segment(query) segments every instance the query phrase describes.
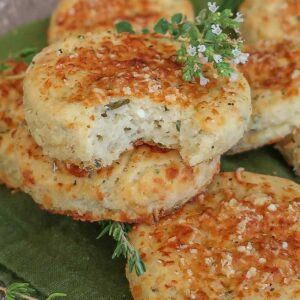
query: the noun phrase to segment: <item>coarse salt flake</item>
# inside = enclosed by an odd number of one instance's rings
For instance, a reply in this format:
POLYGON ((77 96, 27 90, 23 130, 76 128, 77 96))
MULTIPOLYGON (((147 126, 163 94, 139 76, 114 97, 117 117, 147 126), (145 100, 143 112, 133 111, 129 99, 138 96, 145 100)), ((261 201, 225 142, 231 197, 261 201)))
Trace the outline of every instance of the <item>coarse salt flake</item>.
POLYGON ((176 240, 176 236, 174 236, 170 238, 169 237, 168 241, 171 242, 176 240))
POLYGON ((297 70, 294 70, 291 76, 292 79, 295 79, 299 77, 300 75, 300 70, 296 69, 297 70))
POLYGON ((145 118, 146 116, 146 114, 144 110, 142 109, 137 109, 136 114, 137 112, 137 115, 141 118, 145 118))
POLYGON ((238 225, 237 228, 237 232, 240 234, 244 233, 246 229, 248 223, 251 219, 250 218, 246 216, 238 225))
POLYGON ((75 54, 72 54, 68 57, 71 59, 77 58, 79 56, 78 53, 73 53, 75 54))
POLYGON ((150 93, 157 93, 161 88, 162 87, 158 84, 152 84, 154 85, 149 85, 149 88, 148 89, 150 93))
POLYGON ((166 100, 169 101, 175 101, 176 99, 176 95, 172 94, 169 94, 165 96, 166 100))
POLYGON ((127 95, 131 95, 132 91, 131 93, 131 88, 129 87, 124 87, 123 90, 124 94, 127 95))
POLYGON ((255 267, 251 267, 247 272, 246 274, 246 278, 249 279, 256 276, 257 269, 255 267))
POLYGON ((204 259, 206 265, 209 266, 213 266, 214 264, 214 259, 211 257, 206 257, 205 260, 204 259))
POLYGON ((53 162, 52 169, 53 173, 55 173, 58 169, 58 168, 55 162, 53 162))
POLYGON ((277 206, 276 205, 272 203, 273 204, 271 204, 267 207, 269 211, 275 212, 277 210, 277 206))
POLYGON ((258 259, 260 260, 258 260, 260 264, 265 264, 266 263, 266 259, 262 257, 260 258, 258 259))

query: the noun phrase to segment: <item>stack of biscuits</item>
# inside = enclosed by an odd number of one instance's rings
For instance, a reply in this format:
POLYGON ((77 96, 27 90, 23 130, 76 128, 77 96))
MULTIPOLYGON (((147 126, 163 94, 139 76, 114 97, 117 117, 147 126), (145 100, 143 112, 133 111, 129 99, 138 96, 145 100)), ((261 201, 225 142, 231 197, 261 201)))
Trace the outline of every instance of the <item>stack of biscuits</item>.
POLYGON ((82 220, 96 221, 106 219, 130 222, 153 222, 176 209, 204 190, 219 170, 219 158, 241 138, 248 123, 251 111, 250 91, 247 81, 240 75, 236 83, 226 79, 214 79, 207 70, 210 83, 204 87, 197 82, 187 82, 182 79, 182 68, 174 56, 180 45, 171 39, 150 35, 105 33, 75 36, 49 46, 36 56, 28 70, 24 82, 24 110, 27 124, 16 132, 16 153, 23 179, 22 189, 44 208, 55 212, 70 215, 82 220))
MULTIPOLYGON (((142 29, 160 17, 180 12, 192 17, 192 9, 188 1, 144 1, 62 0, 53 15, 49 31, 49 46, 36 56, 26 73, 23 96, 21 78, 27 66, 11 62, 13 67, 5 72, 11 79, 0 81, 0 94, 3 99, 0 152, 0 180, 10 187, 24 190, 44 209, 85 221, 96 221, 108 219, 136 224, 129 237, 146 265, 146 273, 142 276, 126 272, 134 300, 171 299, 299 299, 300 257, 299 253, 300 186, 284 179, 245 172, 243 168, 231 173, 219 173, 221 155, 249 150, 281 139, 300 125, 298 114, 300 110, 299 81, 297 75, 299 49, 296 43, 263 41, 254 46, 249 43, 255 36, 254 32, 246 47, 251 55, 249 64, 241 68, 236 81, 215 77, 208 66, 203 69, 210 82, 205 86, 182 80, 182 65, 176 61, 176 52, 181 45, 172 39, 150 34, 119 34, 107 31, 120 19, 130 20, 137 28, 142 29)), ((295 148, 294 141, 286 143, 286 148, 295 148)), ((259 1, 251 1, 253 6, 259 5, 259 1)))
MULTIPOLYGON (((227 79, 215 79, 209 67, 205 72, 211 83, 204 87, 195 82, 187 82, 182 79, 182 66, 176 60, 176 52, 181 44, 171 39, 152 35, 105 32, 98 33, 117 20, 117 16, 106 24, 90 17, 87 27, 94 33, 82 34, 88 28, 77 29, 78 14, 91 14, 100 7, 88 1, 78 1, 70 8, 70 1, 62 1, 53 17, 49 31, 49 41, 58 40, 38 54, 27 71, 24 83, 24 109, 26 122, 9 136, 14 145, 11 155, 12 166, 18 179, 13 187, 18 187, 30 195, 44 209, 83 220, 94 221, 109 219, 131 223, 144 222, 151 223, 172 212, 204 191, 220 168, 220 155, 228 150, 243 136, 251 114, 250 93, 248 83, 241 74, 235 83, 227 79), (70 37, 60 41, 61 32, 70 37), (64 22, 61 16, 71 14, 64 22)), ((167 1, 163 1, 156 7, 152 1, 146 2, 149 15, 161 16, 168 5, 177 11, 180 3, 184 12, 191 17, 192 11, 187 1, 177 1, 175 8, 167 1)), ((154 22, 141 17, 139 13, 130 9, 132 1, 119 17, 130 11, 137 22, 154 22)), ((118 9, 110 4, 107 9, 118 9)), ((124 6, 126 2, 120 1, 119 5, 124 6)))

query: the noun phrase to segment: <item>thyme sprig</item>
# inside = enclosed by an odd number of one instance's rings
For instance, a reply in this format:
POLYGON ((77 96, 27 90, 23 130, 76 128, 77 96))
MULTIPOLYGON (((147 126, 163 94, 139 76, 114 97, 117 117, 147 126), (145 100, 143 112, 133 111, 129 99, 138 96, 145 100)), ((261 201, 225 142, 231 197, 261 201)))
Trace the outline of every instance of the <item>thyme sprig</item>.
MULTIPOLYGON (((33 288, 32 289, 28 283, 13 283, 6 287, 0 285, 0 299, 9 300, 40 300, 32 295, 36 292, 33 288), (3 297, 4 294, 4 298, 1 298, 1 292, 3 297)), ((51 300, 55 299, 59 297, 66 297, 67 295, 63 293, 52 293, 45 299, 47 300, 51 300)))
MULTIPOLYGON (((202 9, 193 21, 188 20, 183 14, 179 13, 172 16, 171 21, 164 18, 160 19, 154 26, 153 32, 164 35, 168 35, 182 43, 177 53, 177 60, 183 64, 183 80, 190 81, 199 78, 201 85, 206 85, 210 80, 204 76, 204 65, 211 65, 216 70, 218 75, 224 77, 228 77, 232 80, 237 80, 237 75, 232 65, 235 64, 246 63, 249 55, 242 52, 243 42, 239 30, 240 24, 243 20, 243 16, 238 12, 235 16, 230 9, 225 9, 221 11, 215 2, 208 2, 208 9, 202 9)), ((116 28, 118 32, 124 32, 135 33, 130 23, 126 21, 122 21, 116 24, 116 28)))
POLYGON ((99 234, 98 239, 102 238, 103 236, 107 234, 112 237, 117 243, 117 244, 112 256, 113 259, 123 256, 128 259, 129 272, 132 272, 134 268, 137 276, 141 276, 145 273, 146 269, 145 265, 141 258, 139 253, 130 242, 128 235, 132 228, 130 224, 108 220, 106 221, 102 221, 99 223, 102 229, 101 233, 99 234))

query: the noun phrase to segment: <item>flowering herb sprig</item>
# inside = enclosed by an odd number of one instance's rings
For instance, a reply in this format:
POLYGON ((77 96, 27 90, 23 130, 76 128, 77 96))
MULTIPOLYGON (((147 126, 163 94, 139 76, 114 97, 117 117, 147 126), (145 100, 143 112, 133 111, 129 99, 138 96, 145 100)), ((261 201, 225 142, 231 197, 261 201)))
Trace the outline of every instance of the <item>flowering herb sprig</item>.
POLYGON ((142 260, 138 251, 130 242, 128 235, 132 228, 129 224, 109 220, 100 222, 102 229, 101 233, 99 234, 98 239, 102 237, 107 234, 112 237, 117 243, 117 244, 112 256, 113 259, 121 256, 121 255, 128 259, 129 272, 132 272, 134 268, 138 277, 144 274, 146 270, 145 265, 142 260))
MULTIPOLYGON (((177 52, 177 60, 183 64, 183 80, 190 81, 199 78, 201 85, 206 85, 210 80, 205 77, 203 67, 207 64, 212 65, 219 75, 223 77, 230 77, 231 80, 236 80, 237 76, 231 64, 235 64, 246 63, 249 55, 241 51, 243 44, 239 30, 240 24, 243 20, 242 14, 238 13, 235 16, 229 8, 221 11, 215 2, 208 2, 208 9, 202 9, 193 21, 188 20, 183 14, 179 13, 173 15, 170 21, 164 18, 160 19, 154 26, 154 32, 159 34, 168 35, 181 42, 181 46, 177 52)), ((126 21, 122 21, 115 26, 118 32, 125 32, 135 33, 130 23, 126 21)))
MULTIPOLYGON (((28 283, 12 283, 12 284, 7 287, 6 287, 1 284, 0 287, 0 299, 7 300, 40 300, 32 295, 36 292, 33 288, 32 289, 28 283)), ((48 296, 46 300, 52 300, 56 299, 60 297, 66 297, 67 295, 63 293, 53 293, 48 296)))

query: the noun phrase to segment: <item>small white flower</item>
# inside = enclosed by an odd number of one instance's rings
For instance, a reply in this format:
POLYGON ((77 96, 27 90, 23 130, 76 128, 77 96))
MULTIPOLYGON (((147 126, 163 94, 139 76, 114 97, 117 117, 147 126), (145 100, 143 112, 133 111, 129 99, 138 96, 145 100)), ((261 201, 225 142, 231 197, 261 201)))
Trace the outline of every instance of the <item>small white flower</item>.
POLYGON ((234 56, 235 57, 239 56, 241 53, 242 52, 238 49, 236 48, 232 50, 232 53, 234 56))
POLYGON ((239 12, 237 12, 237 14, 234 20, 238 22, 243 22, 244 20, 243 14, 239 12))
POLYGON ((240 58, 240 63, 244 64, 248 61, 249 55, 248 53, 241 53, 240 58))
POLYGON ((218 54, 214 54, 213 57, 215 62, 218 63, 222 62, 223 61, 222 56, 218 54))
POLYGON ((231 73, 230 77, 230 81, 232 82, 237 81, 238 77, 238 74, 236 72, 232 72, 234 73, 231 73))
POLYGON ((204 45, 199 45, 198 48, 198 52, 201 53, 205 52, 206 50, 206 46, 204 45))
POLYGON ((217 6, 216 2, 208 2, 208 7, 211 12, 214 13, 219 9, 219 6, 217 6))
POLYGON ((232 52, 234 56, 233 63, 236 64, 244 64, 248 61, 249 55, 248 53, 244 53, 242 52, 238 49, 233 49, 232 52))
POLYGON ((222 29, 221 29, 219 24, 212 24, 211 28, 213 33, 217 35, 220 35, 222 33, 222 29))
POLYGON ((200 85, 203 86, 207 85, 209 81, 210 80, 203 76, 200 76, 200 85))
POLYGON ((197 51, 196 47, 189 45, 187 49, 187 52, 189 56, 195 56, 197 52, 197 51))

